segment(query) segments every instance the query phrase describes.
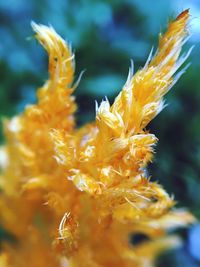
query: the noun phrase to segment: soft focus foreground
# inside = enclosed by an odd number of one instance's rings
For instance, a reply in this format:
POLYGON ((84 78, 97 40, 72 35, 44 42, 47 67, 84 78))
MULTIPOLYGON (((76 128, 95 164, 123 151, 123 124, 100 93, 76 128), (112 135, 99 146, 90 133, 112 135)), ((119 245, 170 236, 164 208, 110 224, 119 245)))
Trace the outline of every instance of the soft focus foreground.
POLYGON ((179 245, 181 241, 175 236, 166 236, 167 231, 175 227, 187 225, 195 220, 190 214, 182 210, 172 209, 175 203, 160 185, 150 180, 145 169, 148 163, 152 161, 152 156, 157 138, 146 130, 146 126, 163 108, 163 97, 174 84, 183 72, 176 73, 189 54, 179 57, 182 46, 188 37, 187 24, 189 16, 188 11, 183 11, 174 22, 170 22, 167 32, 160 37, 158 49, 154 57, 150 54, 145 66, 133 75, 133 67, 131 66, 126 84, 111 106, 106 98, 100 105, 96 104, 96 121, 77 130, 75 126, 74 115, 76 108, 72 94, 79 82, 74 83, 74 56, 71 49, 53 29, 40 25, 32 24, 36 37, 49 54, 49 80, 38 91, 38 104, 27 107, 22 114, 5 123, 6 146, 1 149, 1 166, 2 170, 1 185, 2 190, 0 202, 2 225, 15 238, 15 242, 4 242, 0 265, 17 267, 30 266, 71 266, 75 267, 154 266, 155 257, 165 249, 179 245), (139 233, 148 236, 148 240, 133 246, 129 240, 130 234, 139 233))

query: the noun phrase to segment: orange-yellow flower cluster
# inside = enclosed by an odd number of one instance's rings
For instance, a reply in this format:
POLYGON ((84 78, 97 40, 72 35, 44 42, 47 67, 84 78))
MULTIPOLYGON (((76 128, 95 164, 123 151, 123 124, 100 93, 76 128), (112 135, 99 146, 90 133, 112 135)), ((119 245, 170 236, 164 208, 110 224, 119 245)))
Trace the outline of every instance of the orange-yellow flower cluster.
POLYGON ((49 54, 49 79, 37 92, 38 104, 27 106, 23 113, 5 122, 6 145, 0 151, 1 177, 0 181, 1 191, 0 203, 1 217, 1 226, 13 236, 15 242, 3 241, 0 266, 5 267, 59 267, 149 267, 153 266, 157 254, 180 243, 178 237, 165 235, 169 229, 191 223, 194 219, 190 214, 182 210, 173 209, 174 201, 158 183, 150 181, 145 168, 152 158, 157 138, 146 130, 146 126, 163 108, 163 98, 181 74, 175 74, 188 55, 179 57, 182 47, 188 36, 187 25, 189 14, 187 9, 170 23, 166 34, 160 36, 158 49, 154 56, 150 55, 144 67, 134 74, 131 66, 126 83, 112 105, 105 98, 100 105, 96 104, 96 121, 76 130, 74 116, 76 106, 72 93, 77 85, 73 83, 75 65, 74 55, 66 42, 50 27, 32 24, 36 37, 49 54), (142 233, 148 236, 148 240, 134 245, 129 242, 130 234, 142 233))

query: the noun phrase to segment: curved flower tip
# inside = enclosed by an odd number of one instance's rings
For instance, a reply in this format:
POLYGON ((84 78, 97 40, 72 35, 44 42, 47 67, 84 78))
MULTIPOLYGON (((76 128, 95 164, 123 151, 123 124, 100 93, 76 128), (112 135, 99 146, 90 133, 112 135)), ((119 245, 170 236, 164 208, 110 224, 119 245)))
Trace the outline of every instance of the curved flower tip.
POLYGON ((48 27, 44 25, 38 24, 34 23, 36 22, 31 22, 31 25, 36 34, 36 37, 38 40, 47 51, 49 55, 49 64, 50 82, 53 84, 59 84, 62 86, 69 86, 72 84, 73 80, 74 72, 75 68, 74 55, 71 50, 71 48, 56 32, 51 26, 48 27))
POLYGON ((177 16, 176 20, 179 20, 184 19, 186 22, 189 17, 189 11, 190 9, 189 8, 185 10, 177 16))
MULTIPOLYGON (((125 133, 129 135, 135 133, 141 133, 147 125, 164 107, 163 97, 172 87, 184 72, 185 68, 179 73, 175 75, 177 71, 189 56, 192 48, 183 56, 179 57, 182 47, 187 40, 188 33, 187 24, 189 17, 189 11, 185 10, 173 21, 169 23, 166 33, 160 35, 158 49, 154 56, 152 56, 153 52, 152 49, 144 67, 134 75, 131 67, 127 81, 123 89, 117 97, 111 107, 103 101, 98 110, 97 111, 97 118, 99 126, 106 124, 108 128, 113 128, 113 124, 116 125, 116 134, 120 135, 125 133), (112 123, 108 123, 109 119, 112 123)), ((101 127, 105 132, 105 127, 101 127)))

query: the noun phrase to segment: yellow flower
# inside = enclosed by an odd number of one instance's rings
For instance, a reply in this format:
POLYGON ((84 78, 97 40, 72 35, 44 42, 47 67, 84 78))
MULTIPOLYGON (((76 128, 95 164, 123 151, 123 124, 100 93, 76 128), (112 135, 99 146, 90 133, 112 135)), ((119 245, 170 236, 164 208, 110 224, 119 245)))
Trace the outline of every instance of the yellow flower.
POLYGON ((184 71, 176 73, 191 51, 180 57, 181 49, 188 36, 187 25, 189 14, 187 9, 178 16, 176 20, 170 23, 166 34, 160 36, 158 49, 154 56, 150 55, 144 67, 134 74, 131 65, 126 83, 112 105, 105 98, 100 105, 96 104, 96 121, 79 129, 75 129, 74 114, 76 107, 72 93, 78 83, 72 84, 75 69, 74 56, 69 46, 52 28, 32 23, 36 37, 49 54, 49 79, 38 91, 38 103, 27 107, 24 112, 9 121, 5 121, 5 133, 7 142, 0 152, 0 163, 2 170, 0 184, 3 191, 0 200, 1 220, 3 227, 15 237, 16 243, 4 242, 2 255, 0 259, 2 266, 22 267, 27 265, 35 267, 53 266, 90 267, 106 267, 153 266, 155 257, 162 251, 180 243, 179 237, 166 237, 166 230, 194 222, 194 217, 185 211, 173 209, 175 202, 158 183, 150 181, 145 168, 152 159, 157 138, 146 130, 147 125, 162 109, 164 105, 163 98, 184 71), (131 233, 142 233, 148 236, 148 240, 140 244, 132 246, 128 240, 131 233))

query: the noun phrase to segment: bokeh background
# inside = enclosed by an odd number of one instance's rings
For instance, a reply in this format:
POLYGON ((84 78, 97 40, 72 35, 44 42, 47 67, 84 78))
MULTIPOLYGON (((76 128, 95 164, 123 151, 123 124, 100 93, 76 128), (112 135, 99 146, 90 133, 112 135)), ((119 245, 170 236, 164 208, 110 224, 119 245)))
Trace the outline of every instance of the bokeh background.
MULTIPOLYGON (((195 44, 195 47, 188 61, 192 63, 188 70, 166 98, 168 105, 165 109, 151 124, 149 128, 160 140, 157 148, 154 163, 149 167, 149 171, 153 178, 163 184, 169 193, 174 194, 177 201, 177 206, 186 207, 200 219, 200 84, 200 43, 200 0, 184 0, 126 0, 122 1, 114 0, 101 1, 95 0, 7 0, 0 2, 0 117, 9 117, 22 111, 27 103, 32 103, 36 101, 35 94, 36 88, 42 85, 47 77, 47 56, 43 50, 33 38, 33 33, 30 26, 31 19, 37 23, 50 24, 64 37, 71 42, 76 55, 76 78, 82 70, 86 70, 79 86, 75 93, 79 107, 77 118, 78 125, 93 120, 95 115, 95 109, 94 100, 100 101, 106 95, 111 102, 120 90, 125 82, 130 64, 130 58, 134 60, 136 70, 144 64, 152 46, 156 47, 158 33, 165 30, 168 20, 186 8, 190 8, 191 16, 190 30, 192 35, 184 50, 195 44)), ((200 266, 200 227, 198 223, 189 229, 183 229, 178 232, 184 239, 184 243, 182 247, 166 253, 159 258, 157 263, 157 267, 193 267, 200 266)), ((4 142, 1 124, 0 135, 0 143, 4 142)), ((5 238, 5 233, 1 230, 0 237, 5 238)))

